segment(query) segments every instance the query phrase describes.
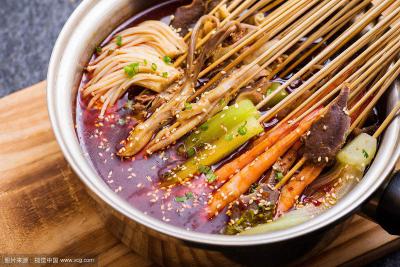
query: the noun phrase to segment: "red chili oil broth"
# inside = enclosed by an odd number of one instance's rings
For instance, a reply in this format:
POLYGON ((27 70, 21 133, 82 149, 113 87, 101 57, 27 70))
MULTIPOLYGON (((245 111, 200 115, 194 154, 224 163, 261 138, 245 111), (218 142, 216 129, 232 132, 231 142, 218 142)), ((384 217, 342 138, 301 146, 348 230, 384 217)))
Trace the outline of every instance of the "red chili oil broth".
MULTIPOLYGON (((93 166, 99 175, 119 196, 144 213, 176 226, 182 227, 188 230, 193 230, 206 233, 219 233, 224 227, 228 219, 224 212, 212 220, 208 220, 205 211, 208 199, 213 190, 208 184, 203 176, 196 177, 190 182, 183 185, 176 186, 168 190, 159 188, 159 173, 164 169, 169 168, 179 162, 183 162, 184 158, 176 153, 176 146, 172 147, 164 152, 157 153, 147 157, 142 152, 131 159, 122 159, 115 154, 120 147, 119 143, 127 137, 130 131, 138 122, 125 106, 128 100, 128 94, 118 101, 115 106, 108 109, 103 120, 98 119, 99 109, 87 109, 88 99, 84 99, 78 92, 76 110, 76 131, 83 150, 90 160, 93 166), (180 203, 184 197, 186 201, 180 203)), ((120 26, 108 37, 104 41, 102 45, 106 44, 114 35, 125 28, 134 26, 143 21, 151 19, 164 21, 169 24, 170 16, 185 1, 168 1, 136 15, 120 26)), ((90 79, 88 73, 83 73, 81 87, 90 79)))

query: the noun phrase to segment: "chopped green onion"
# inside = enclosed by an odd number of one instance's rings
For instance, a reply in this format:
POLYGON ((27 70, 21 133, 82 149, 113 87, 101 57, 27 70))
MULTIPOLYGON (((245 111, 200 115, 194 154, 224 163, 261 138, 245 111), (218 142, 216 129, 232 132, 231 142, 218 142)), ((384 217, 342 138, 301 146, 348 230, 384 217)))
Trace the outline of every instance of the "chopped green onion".
POLYGON ((278 181, 282 180, 282 179, 284 176, 282 172, 278 172, 278 170, 275 174, 275 176, 278 181))
POLYGON ((199 127, 201 129, 199 130, 205 131, 209 129, 207 128, 209 128, 207 124, 204 124, 199 127))
POLYGON ((171 64, 172 60, 169 56, 164 56, 163 61, 167 64, 171 64))
POLYGON ((153 71, 156 71, 157 69, 157 65, 154 63, 152 63, 151 67, 153 71))
POLYGON ((124 67, 124 70, 128 77, 132 78, 134 76, 139 73, 139 64, 140 63, 136 62, 134 63, 133 63, 129 65, 124 67))
POLYGON ((119 34, 116 38, 116 42, 117 46, 121 47, 122 45, 122 36, 120 35, 119 34))
POLYGON ((187 200, 185 196, 180 196, 182 197, 175 197, 175 201, 177 202, 181 202, 181 203, 186 201, 187 200))
POLYGON ((217 177, 212 171, 210 174, 209 172, 206 176, 206 179, 208 183, 210 183, 214 182, 217 178, 217 177))
POLYGON ((365 149, 362 150, 363 155, 366 159, 370 156, 369 155, 365 149))
POLYGON ((145 58, 143 64, 144 62, 144 66, 147 66, 148 62, 145 58))
POLYGON ((185 104, 185 110, 191 110, 192 108, 192 104, 190 103, 185 102, 184 106, 185 104))
POLYGON ((168 78, 169 75, 168 72, 163 72, 162 75, 164 78, 168 78))
POLYGON ((211 170, 210 167, 202 165, 201 164, 198 168, 199 172, 203 174, 206 174, 211 170))
POLYGON ((233 139, 233 134, 229 134, 225 136, 225 140, 228 141, 232 141, 233 139))
POLYGON ((175 201, 178 202, 182 203, 188 201, 186 200, 193 199, 194 197, 194 196, 192 192, 188 192, 184 195, 186 196, 179 196, 175 197, 175 201))
POLYGON ((187 152, 187 156, 189 157, 193 157, 196 153, 196 151, 194 147, 192 147, 188 149, 187 152))
POLYGON ((247 122, 246 121, 243 125, 238 128, 238 133, 243 136, 247 134, 247 130, 246 126, 247 122))

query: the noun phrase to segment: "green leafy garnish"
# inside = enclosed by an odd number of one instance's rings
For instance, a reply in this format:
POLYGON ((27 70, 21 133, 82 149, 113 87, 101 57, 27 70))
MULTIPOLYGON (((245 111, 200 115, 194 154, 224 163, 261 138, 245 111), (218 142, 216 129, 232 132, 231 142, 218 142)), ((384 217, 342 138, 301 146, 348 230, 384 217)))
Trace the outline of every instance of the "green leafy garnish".
POLYGON ((140 63, 136 62, 134 63, 133 63, 124 67, 124 70, 127 76, 130 78, 134 77, 135 75, 139 73, 139 64, 140 63))
POLYGON ((187 152, 187 156, 189 157, 193 157, 196 153, 196 151, 194 147, 192 147, 188 149, 187 152))
POLYGON ((282 172, 277 171, 275 174, 275 178, 279 181, 281 181, 284 176, 282 172))
POLYGON ((157 70, 157 65, 154 63, 152 63, 151 66, 152 70, 155 71, 157 70))
POLYGON ((192 104, 187 102, 185 102, 184 106, 185 104, 185 110, 191 110, 192 108, 192 104))
POLYGON ((188 201, 186 200, 193 199, 194 197, 194 196, 192 192, 188 192, 184 195, 186 196, 179 196, 175 197, 175 201, 178 202, 182 203, 188 201))
POLYGON ((146 65, 147 67, 148 62, 145 58, 143 63, 145 67, 146 65))
POLYGON ((217 178, 213 171, 210 167, 202 165, 200 165, 198 171, 206 176, 206 180, 209 184, 210 183, 214 182, 217 178))
POLYGON ((121 47, 122 45, 122 36, 120 35, 119 34, 116 38, 116 42, 117 46, 121 47))
POLYGON ((186 201, 186 197, 184 196, 180 196, 182 197, 175 197, 175 201, 177 202, 181 202, 181 203, 186 201))
POLYGON ((238 128, 238 133, 243 136, 247 134, 247 126, 246 128, 247 120, 243 125, 238 128))
POLYGON ((168 78, 169 75, 168 72, 163 72, 162 75, 164 78, 168 78))
POLYGON ((365 149, 362 150, 363 155, 366 159, 369 158, 369 155, 365 149))
POLYGON ((205 131, 209 129, 207 128, 209 128, 207 124, 204 124, 199 127, 201 129, 199 130, 205 131))
POLYGON ((163 61, 167 64, 171 64, 172 60, 169 56, 164 56, 163 61))

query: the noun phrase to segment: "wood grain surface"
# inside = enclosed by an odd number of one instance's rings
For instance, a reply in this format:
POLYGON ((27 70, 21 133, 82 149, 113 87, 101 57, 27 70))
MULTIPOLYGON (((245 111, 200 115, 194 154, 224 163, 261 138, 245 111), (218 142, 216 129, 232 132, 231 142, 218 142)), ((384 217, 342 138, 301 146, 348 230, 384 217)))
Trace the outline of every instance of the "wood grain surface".
MULTIPOLYGON (((62 257, 96 257, 98 266, 156 266, 150 260, 133 253, 109 233, 93 207, 90 199, 79 180, 69 167, 58 147, 53 135, 48 117, 45 96, 45 82, 43 82, 8 96, 0 100, 0 241, 0 254, 43 255, 62 257)), ((377 225, 356 215, 347 229, 336 241, 317 257, 304 266, 359 266, 400 248, 400 239, 387 234, 377 225)))

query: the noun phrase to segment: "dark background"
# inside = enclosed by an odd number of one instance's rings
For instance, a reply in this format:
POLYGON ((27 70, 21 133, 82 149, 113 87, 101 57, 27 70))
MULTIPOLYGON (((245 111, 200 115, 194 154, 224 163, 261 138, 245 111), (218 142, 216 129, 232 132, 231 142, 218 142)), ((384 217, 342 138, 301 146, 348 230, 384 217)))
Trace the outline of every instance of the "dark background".
MULTIPOLYGON (((1 97, 46 79, 47 68, 52 49, 58 34, 68 17, 78 5, 81 0, 0 0, 0 97, 1 97)), ((370 265, 371 267, 384 266, 389 267, 400 266, 400 252, 397 252, 370 265)))

